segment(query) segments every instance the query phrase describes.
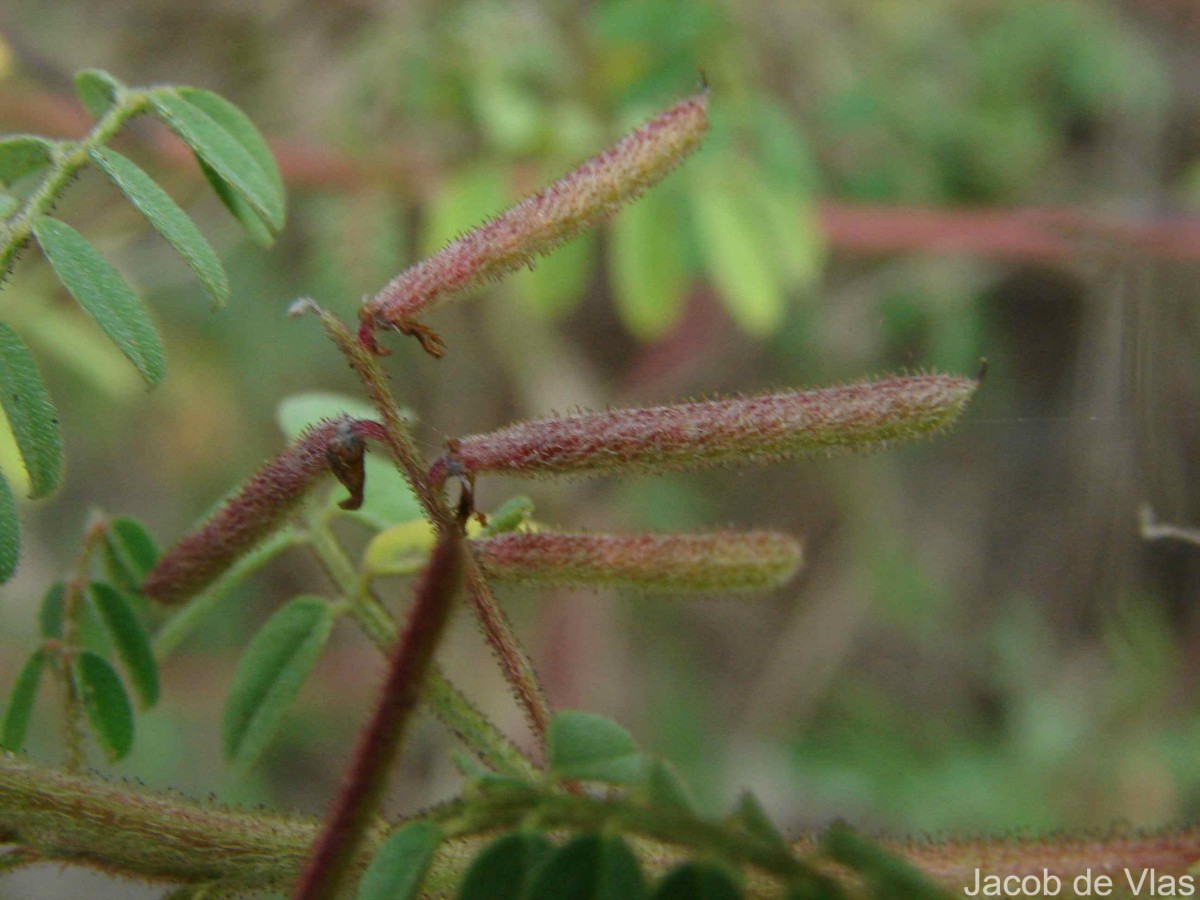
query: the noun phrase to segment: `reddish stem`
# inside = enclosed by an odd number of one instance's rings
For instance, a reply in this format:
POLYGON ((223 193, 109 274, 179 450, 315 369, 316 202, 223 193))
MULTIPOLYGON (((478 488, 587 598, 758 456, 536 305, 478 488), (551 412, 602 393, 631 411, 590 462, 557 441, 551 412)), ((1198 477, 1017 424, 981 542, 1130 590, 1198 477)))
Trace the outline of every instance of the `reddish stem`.
POLYGON ((419 581, 405 630, 397 642, 373 718, 361 734, 355 755, 343 786, 294 895, 297 900, 313 900, 336 897, 354 864, 365 832, 377 810, 386 785, 389 769, 420 699, 421 689, 453 607, 451 603, 461 587, 463 572, 463 540, 458 530, 444 530, 419 581))

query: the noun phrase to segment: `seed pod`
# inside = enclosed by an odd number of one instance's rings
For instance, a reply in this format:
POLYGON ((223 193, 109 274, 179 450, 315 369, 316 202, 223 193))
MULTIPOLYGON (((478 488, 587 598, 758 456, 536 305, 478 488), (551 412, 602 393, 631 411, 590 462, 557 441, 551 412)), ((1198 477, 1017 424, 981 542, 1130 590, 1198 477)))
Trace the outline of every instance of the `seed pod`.
POLYGON ((537 477, 678 470, 719 464, 761 462, 838 449, 870 449, 944 430, 956 419, 978 386, 977 379, 934 374, 922 374, 806 391, 796 391, 647 408, 618 409, 515 424, 502 430, 457 440, 452 451, 435 461, 429 477, 437 484, 453 469, 471 476, 488 472, 537 477))
POLYGON ((147 596, 164 603, 181 603, 203 589, 278 527, 322 476, 332 471, 351 491, 350 503, 361 502, 363 437, 378 438, 379 426, 374 422, 343 417, 317 424, 300 435, 291 445, 257 472, 203 524, 165 553, 143 581, 142 590, 147 596))
POLYGON ((556 182, 456 240, 431 257, 403 271, 360 309, 360 342, 378 354, 384 352, 376 342, 375 329, 387 327, 416 336, 431 355, 441 356, 442 343, 436 334, 414 318, 452 296, 476 288, 524 266, 599 223, 668 174, 689 153, 696 148, 708 127, 706 90, 666 110, 604 152, 587 161, 556 182))
POLYGON ((650 591, 677 592, 756 591, 773 589, 789 581, 803 561, 801 545, 789 535, 766 531, 723 531, 705 534, 571 534, 544 532, 515 532, 471 541, 477 560, 487 576, 497 580, 539 585, 622 586, 650 591))

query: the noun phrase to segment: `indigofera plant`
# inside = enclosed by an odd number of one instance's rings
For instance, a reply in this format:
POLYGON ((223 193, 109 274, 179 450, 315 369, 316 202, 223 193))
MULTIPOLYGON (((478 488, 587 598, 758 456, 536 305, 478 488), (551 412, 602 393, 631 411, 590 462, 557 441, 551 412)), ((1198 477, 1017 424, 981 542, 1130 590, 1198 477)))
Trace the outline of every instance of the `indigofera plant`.
MULTIPOLYGON (((640 474, 704 466, 760 463, 838 450, 866 450, 931 435, 952 425, 979 386, 979 378, 934 374, 899 375, 850 385, 554 417, 453 440, 433 460, 419 447, 380 363, 379 329, 412 334, 435 357, 447 346, 419 317, 438 304, 513 271, 604 220, 662 178, 698 147, 708 127, 706 90, 668 109, 600 155, 401 274, 361 306, 357 331, 309 299, 293 304, 293 314, 312 313, 361 381, 371 407, 350 399, 288 401, 289 421, 302 406, 308 428, 163 555, 136 522, 98 518, 89 525, 70 580, 48 591, 40 616, 42 641, 21 671, 0 728, 0 745, 17 752, 24 742, 40 677, 49 667, 61 680, 68 772, 0 754, 0 841, 11 846, 0 867, 61 860, 179 888, 176 897, 286 890, 303 899, 345 896, 355 882, 357 898, 623 896, 938 896, 991 847, 948 841, 941 849, 867 840, 842 827, 791 843, 780 835, 751 794, 723 820, 699 815, 670 765, 643 755, 625 729, 597 715, 550 709, 534 669, 491 591, 494 583, 596 585, 681 594, 768 591, 786 583, 802 564, 801 544, 791 536, 763 530, 728 530, 688 534, 595 534, 558 531, 538 522, 529 500, 514 497, 489 515, 475 508, 475 480, 491 473, 537 477, 640 474), (387 658, 387 676, 336 801, 322 826, 300 817, 210 807, 82 775, 88 726, 112 758, 130 751, 136 723, 123 681, 88 636, 97 619, 144 705, 158 696, 157 664, 231 587, 285 548, 308 547, 334 582, 333 597, 305 594, 282 605, 248 644, 234 676, 223 727, 226 753, 239 769, 251 765, 277 733, 339 616, 351 617, 387 658), (418 706, 424 704, 440 718, 469 753, 456 758, 467 784, 458 799, 408 819, 389 819, 380 808, 388 773, 418 706), (459 595, 465 595, 530 726, 530 735, 513 741, 451 683, 436 665, 437 647, 459 595), (379 593, 379 577, 417 574, 405 623, 396 622, 379 593), (331 523, 351 515, 378 532, 357 567, 331 523), (143 597, 178 608, 152 643, 142 623, 143 597), (330 474, 349 492, 316 490, 330 474)), ((270 234, 283 220, 274 167, 251 126, 215 95, 173 88, 130 94, 109 76, 81 77, 81 98, 109 132, 127 112, 151 110, 192 146, 219 194, 254 235, 270 234)), ((123 158, 90 145, 70 151, 26 138, 0 146, 0 180, 31 166, 53 166, 57 184, 85 152, 139 202, 156 228, 175 218, 123 158)), ((91 257, 31 199, 12 223, 10 250, 35 233, 69 288, 95 300, 71 266, 91 257)), ((1089 865, 1066 842, 1031 845, 1025 859, 1062 873, 1089 865)), ((0 331, 0 382, 40 384, 8 331, 0 331)), ((1161 859, 1166 836, 1096 849, 1109 865, 1161 859)), ((9 411, 23 453, 45 416, 40 392, 27 413, 9 411)), ((177 227, 168 235, 209 283, 214 271, 190 233, 177 227)), ((25 454, 39 491, 57 470, 57 457, 25 454)), ((118 331, 131 353, 142 346, 130 330, 118 331)), ((1171 855, 1174 869, 1200 853, 1171 855)))

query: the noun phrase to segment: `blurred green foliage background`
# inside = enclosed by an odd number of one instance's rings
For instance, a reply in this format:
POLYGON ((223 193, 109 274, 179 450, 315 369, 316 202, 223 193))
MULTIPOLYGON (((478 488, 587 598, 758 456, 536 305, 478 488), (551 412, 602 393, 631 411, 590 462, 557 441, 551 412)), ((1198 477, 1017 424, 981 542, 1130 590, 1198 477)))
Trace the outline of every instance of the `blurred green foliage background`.
MULTIPOLYGON (((9 59, 0 88, 0 130, 77 136, 86 128, 69 90, 75 69, 102 66, 132 85, 166 81, 212 88, 239 104, 272 139, 289 183, 290 224, 269 252, 248 242, 157 125, 134 128, 123 145, 193 213, 229 264, 234 300, 214 314, 188 271, 96 172, 75 184, 56 213, 94 239, 149 299, 169 349, 168 381, 149 395, 30 252, 2 291, 0 314, 30 342, 61 405, 70 471, 55 499, 23 507, 26 542, 19 578, 0 590, 0 684, 9 684, 32 637, 39 594, 68 568, 89 507, 141 517, 165 544, 281 443, 274 409, 300 390, 357 391, 351 374, 312 322, 285 318, 287 303, 307 294, 345 315, 402 267, 596 151, 708 78, 714 128, 699 155, 609 226, 430 321, 451 344, 439 363, 402 341, 387 364, 433 455, 445 439, 555 410, 837 381, 899 369, 991 370, 977 402, 950 437, 884 454, 664 478, 543 485, 487 480, 483 506, 528 491, 545 523, 613 529, 770 525, 806 536, 808 567, 794 584, 767 599, 701 601, 565 592, 503 596, 558 705, 602 711, 627 725, 646 749, 674 759, 706 808, 721 809, 745 786, 791 831, 839 818, 887 831, 997 830, 1163 823, 1200 814, 1199 547, 1141 539, 1135 511, 1145 501, 1165 520, 1199 522, 1194 204, 1200 201, 1197 37, 1189 4, 1012 0, 850 3, 684 2, 196 2, 8 2, 0 18, 9 59), (951 209, 983 210, 984 220, 943 217, 951 209), (867 234, 864 215, 884 214, 883 232, 867 234)), ((327 584, 309 559, 286 556, 225 605, 165 668, 165 704, 140 720, 139 750, 117 769, 158 785, 323 811, 381 673, 378 655, 349 628, 338 632, 278 747, 251 778, 233 783, 220 760, 215 724, 236 656, 255 627, 288 596, 327 584)), ((465 612, 445 653, 450 675, 516 734, 520 720, 465 612)), ((450 795, 457 783, 442 729, 428 721, 404 761, 395 805, 412 810, 450 795)), ((34 751, 54 755, 56 722, 43 715, 34 751)))

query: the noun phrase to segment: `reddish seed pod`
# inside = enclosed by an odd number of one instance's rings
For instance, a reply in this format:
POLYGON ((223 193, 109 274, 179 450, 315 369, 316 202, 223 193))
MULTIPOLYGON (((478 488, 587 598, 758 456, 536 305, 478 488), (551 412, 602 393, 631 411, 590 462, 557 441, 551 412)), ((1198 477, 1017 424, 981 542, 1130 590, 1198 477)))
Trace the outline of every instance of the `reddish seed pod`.
POLYGON ((708 128, 706 91, 681 101, 557 181, 456 240, 431 257, 403 271, 360 308, 359 342, 375 353, 383 353, 374 333, 380 328, 390 328, 418 338, 425 349, 437 358, 445 347, 437 334, 414 319, 452 296, 471 290, 523 267, 604 220, 668 174, 689 153, 697 147, 708 128))
POLYGON ((147 596, 164 603, 181 603, 207 587, 236 561, 280 526, 314 485, 330 471, 349 489, 351 496, 341 504, 345 508, 357 508, 362 502, 364 437, 378 437, 378 423, 342 417, 315 425, 256 473, 202 525, 166 552, 147 576, 141 588, 147 596))
POLYGON ((476 557, 485 574, 496 580, 538 585, 617 586, 664 592, 762 591, 777 588, 792 578, 802 562, 802 547, 793 537, 769 531, 725 531, 703 534, 570 534, 546 532, 515 532, 471 541, 476 557))
MULTIPOLYGON (((618 409, 515 424, 495 432, 463 438, 457 443, 452 462, 471 476, 489 472, 536 477, 654 472, 774 460, 842 449, 870 449, 940 431, 952 425, 979 385, 977 379, 935 374, 922 374, 806 391, 795 391, 648 408, 618 409)), ((434 463, 429 477, 436 483, 448 476, 451 459, 445 455, 434 463)))

